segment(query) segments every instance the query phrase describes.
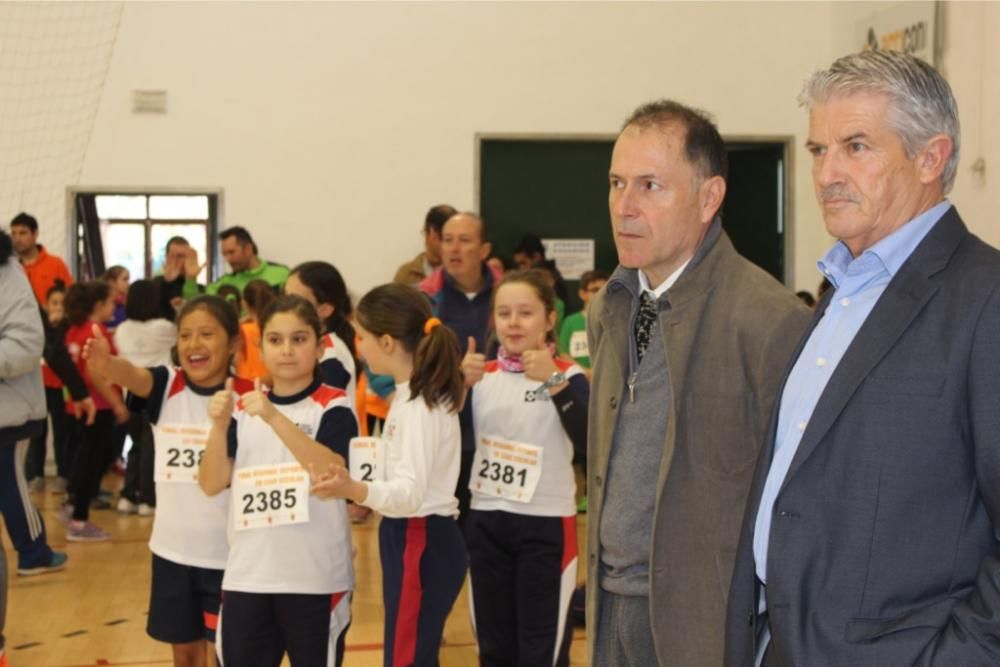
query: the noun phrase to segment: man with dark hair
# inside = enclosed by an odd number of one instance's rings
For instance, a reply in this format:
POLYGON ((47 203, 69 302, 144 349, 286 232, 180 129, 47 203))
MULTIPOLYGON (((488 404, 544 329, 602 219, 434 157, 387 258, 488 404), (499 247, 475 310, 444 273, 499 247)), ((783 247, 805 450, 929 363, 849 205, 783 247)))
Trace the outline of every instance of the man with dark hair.
MULTIPOLYGON (((38 304, 33 297, 31 287, 23 271, 10 261, 13 249, 11 237, 0 230, 0 507, 6 528, 18 555, 18 573, 23 574, 39 574, 64 568, 67 558, 65 554, 53 551, 47 544, 44 522, 30 500, 24 473, 24 463, 30 439, 42 429, 46 415, 46 407, 41 370, 44 335, 38 304)), ((7 584, 6 557, 0 548, 0 661, 5 661, 3 632, 6 610, 7 584)))
POLYGON ((39 304, 45 303, 48 292, 58 280, 68 287, 73 284, 73 278, 62 259, 48 253, 42 245, 37 243, 39 228, 37 220, 29 214, 22 212, 12 219, 10 225, 10 238, 30 283, 35 297, 39 304))
POLYGON ((538 265, 546 260, 546 251, 544 245, 539 237, 533 234, 524 234, 521 238, 517 246, 513 250, 512 255, 515 265, 521 270, 526 270, 538 265))
POLYGON ((433 207, 427 212, 423 229, 425 249, 413 259, 401 265, 397 270, 393 279, 394 283, 416 286, 441 265, 441 234, 444 223, 457 212, 452 206, 442 204, 433 207))
POLYGON ((161 315, 172 322, 177 308, 183 300, 184 286, 188 276, 194 281, 201 269, 196 255, 186 238, 179 236, 174 236, 167 240, 162 274, 154 279, 158 286, 161 315))
POLYGON ((599 667, 702 666, 722 664, 727 590, 744 502, 782 373, 810 314, 788 289, 736 253, 717 216, 726 191, 726 154, 722 138, 707 115, 674 102, 664 101, 641 106, 626 123, 615 142, 609 176, 609 206, 620 265, 591 303, 587 324, 593 372, 588 435, 588 545, 587 628, 593 663, 599 667))
MULTIPOLYGON (((206 287, 204 291, 209 294, 215 294, 222 285, 231 285, 241 292, 250 281, 259 279, 266 282, 277 290, 281 289, 287 279, 289 271, 286 266, 265 261, 258 257, 258 249, 249 232, 243 227, 238 226, 228 228, 219 233, 222 254, 232 271, 206 287)), ((199 287, 191 275, 187 274, 184 289, 184 298, 191 298, 198 293, 199 287)))
POLYGON ((1000 252, 970 233, 946 195, 956 178, 960 143, 959 112, 949 84, 929 63, 910 55, 885 50, 847 55, 808 79, 798 100, 809 112, 808 142, 815 190, 828 234, 839 239, 817 264, 832 286, 819 300, 811 327, 788 367, 748 501, 729 597, 726 662, 730 666, 866 665, 975 666, 1000 664, 1000 302, 1000 252))

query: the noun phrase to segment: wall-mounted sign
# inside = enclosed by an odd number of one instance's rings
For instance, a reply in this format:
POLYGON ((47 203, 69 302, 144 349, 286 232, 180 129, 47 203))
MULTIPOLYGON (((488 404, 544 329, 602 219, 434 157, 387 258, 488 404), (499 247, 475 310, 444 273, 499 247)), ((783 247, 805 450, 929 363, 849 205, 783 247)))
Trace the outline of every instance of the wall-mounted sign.
POLYGON ((936 65, 935 58, 937 51, 936 13, 937 3, 929 0, 919 2, 900 2, 881 11, 875 12, 867 19, 858 23, 858 32, 861 38, 861 45, 864 50, 880 49, 906 52, 936 65))
POLYGON ((584 272, 594 270, 595 256, 595 241, 591 239, 541 239, 546 251, 546 258, 554 260, 559 271, 565 280, 579 280, 584 272))

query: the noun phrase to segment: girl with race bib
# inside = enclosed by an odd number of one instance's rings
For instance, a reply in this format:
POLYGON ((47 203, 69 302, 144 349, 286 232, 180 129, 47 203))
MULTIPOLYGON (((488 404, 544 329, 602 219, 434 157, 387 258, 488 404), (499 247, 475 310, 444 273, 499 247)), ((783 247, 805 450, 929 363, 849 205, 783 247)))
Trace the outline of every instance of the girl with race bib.
POLYGON ((147 633, 156 640, 172 644, 174 665, 198 667, 214 662, 210 644, 215 641, 223 573, 229 550, 226 535, 229 506, 229 492, 208 498, 198 486, 198 466, 211 423, 208 417, 208 403, 226 382, 230 391, 246 392, 252 388, 247 381, 229 378, 230 364, 239 342, 239 324, 235 310, 218 296, 200 296, 187 302, 177 316, 177 353, 181 368, 163 365, 146 368, 137 367, 121 357, 110 356, 110 343, 95 326, 94 335, 82 352, 92 372, 128 389, 133 410, 141 409, 152 426, 154 437, 154 477, 158 504, 149 545, 152 552, 152 577, 147 633))
POLYGON ((556 320, 554 291, 535 270, 505 275, 494 295, 493 317, 500 345, 497 360, 488 362, 471 345, 463 361, 463 371, 470 393, 477 448, 470 479, 471 509, 466 530, 469 552, 473 618, 478 640, 480 664, 486 667, 568 665, 571 628, 568 617, 570 599, 576 584, 577 557, 575 483, 572 462, 575 449, 585 453, 589 386, 580 366, 555 358, 554 328, 556 320))
POLYGON ((411 287, 393 284, 376 288, 363 297, 357 306, 356 319, 360 354, 374 373, 393 376, 396 387, 378 446, 385 449, 363 468, 353 458, 354 479, 342 465, 316 469, 313 494, 346 498, 380 512, 379 540, 385 614, 384 665, 436 666, 444 624, 463 583, 467 562, 464 541, 457 525, 458 502, 454 494, 460 466, 460 433, 457 413, 464 393, 458 343, 453 333, 432 316, 428 299, 411 287))
POLYGON ((344 281, 338 270, 330 263, 319 261, 310 261, 293 268, 284 286, 284 293, 300 296, 308 301, 317 309, 323 330, 320 342, 322 353, 319 366, 322 379, 326 384, 345 390, 354 406, 356 398, 355 332, 350 322, 353 307, 344 281))
POLYGON ((320 381, 316 365, 322 353, 319 343, 321 328, 315 308, 301 296, 278 296, 260 315, 262 356, 273 386, 266 390, 257 379, 252 389, 235 402, 230 382, 210 400, 209 413, 212 423, 198 481, 205 493, 215 495, 231 486, 230 550, 222 584, 223 600, 220 628, 221 656, 226 667, 277 667, 286 653, 293 667, 342 664, 344 637, 350 621, 350 598, 354 583, 350 530, 344 502, 310 496, 308 470, 345 464, 350 440, 357 435, 357 424, 345 392, 320 381))

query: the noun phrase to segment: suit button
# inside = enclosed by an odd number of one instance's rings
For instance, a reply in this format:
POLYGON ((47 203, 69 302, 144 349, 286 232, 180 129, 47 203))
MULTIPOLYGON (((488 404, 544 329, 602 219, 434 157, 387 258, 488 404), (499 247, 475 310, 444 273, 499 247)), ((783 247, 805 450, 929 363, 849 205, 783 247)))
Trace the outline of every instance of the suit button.
POLYGON ((610 405, 611 409, 615 409, 617 406, 617 398, 615 397, 611 397, 610 401, 610 405))
POLYGON ((598 476, 595 477, 595 485, 600 488, 603 482, 603 481, 602 477, 598 475, 598 476))

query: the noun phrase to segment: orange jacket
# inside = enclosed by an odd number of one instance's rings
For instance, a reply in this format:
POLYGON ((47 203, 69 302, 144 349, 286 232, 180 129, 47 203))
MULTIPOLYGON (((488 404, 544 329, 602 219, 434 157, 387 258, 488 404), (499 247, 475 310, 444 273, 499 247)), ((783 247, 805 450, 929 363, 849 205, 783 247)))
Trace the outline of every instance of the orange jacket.
POLYGON ((62 281, 68 287, 73 284, 73 279, 65 263, 58 257, 47 252, 41 244, 37 245, 38 255, 35 261, 30 264, 22 264, 36 298, 41 305, 45 303, 48 290, 52 287, 57 279, 62 281))

